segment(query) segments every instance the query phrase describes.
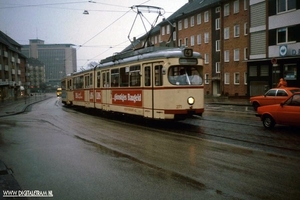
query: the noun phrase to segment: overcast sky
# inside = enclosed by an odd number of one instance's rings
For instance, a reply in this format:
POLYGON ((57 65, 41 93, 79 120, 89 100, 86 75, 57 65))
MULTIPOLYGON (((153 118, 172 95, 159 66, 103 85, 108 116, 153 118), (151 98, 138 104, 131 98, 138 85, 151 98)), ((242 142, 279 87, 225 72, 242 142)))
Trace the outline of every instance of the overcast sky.
MULTIPOLYGON (((136 17, 136 12, 130 8, 134 5, 149 5, 163 8, 165 12, 164 16, 166 18, 189 1, 187 0, 113 0, 95 0, 91 2, 87 0, 0 0, 0 30, 22 45, 29 44, 29 39, 40 39, 45 41, 45 44, 53 44, 70 43, 76 45, 77 53, 77 68, 86 67, 89 62, 94 61, 99 61, 113 54, 122 50, 130 44, 128 38, 139 37, 146 33, 140 17, 137 18, 135 25, 131 28, 136 17), (83 15, 84 10, 88 11, 90 15, 83 15)), ((144 21, 148 31, 150 27, 149 22, 154 23, 157 13, 142 12, 146 19, 144 21)), ((158 23, 163 19, 160 16, 158 23)))

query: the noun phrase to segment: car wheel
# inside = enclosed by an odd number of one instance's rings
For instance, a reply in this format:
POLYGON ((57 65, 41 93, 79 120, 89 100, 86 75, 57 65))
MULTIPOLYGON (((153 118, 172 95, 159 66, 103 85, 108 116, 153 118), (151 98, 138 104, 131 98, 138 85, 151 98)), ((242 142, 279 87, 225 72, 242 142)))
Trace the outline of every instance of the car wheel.
POLYGON ((253 106, 254 110, 257 111, 257 108, 260 106, 259 103, 255 102, 254 101, 253 106))
POLYGON ((274 127, 275 126, 275 122, 273 118, 269 115, 265 115, 267 116, 263 116, 262 122, 263 122, 264 127, 270 129, 274 127))

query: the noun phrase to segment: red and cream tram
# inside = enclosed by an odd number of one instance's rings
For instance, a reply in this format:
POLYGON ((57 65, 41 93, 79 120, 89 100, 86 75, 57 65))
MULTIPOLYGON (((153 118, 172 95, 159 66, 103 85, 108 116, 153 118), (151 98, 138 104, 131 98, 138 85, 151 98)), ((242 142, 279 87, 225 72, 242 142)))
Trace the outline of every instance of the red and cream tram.
POLYGON ((85 71, 74 73, 65 77, 62 81, 62 102, 67 105, 73 105, 99 109, 104 111, 121 113, 141 116, 146 118, 159 119, 183 119, 195 115, 201 115, 204 111, 203 67, 203 60, 200 54, 188 48, 167 48, 149 47, 144 49, 138 50, 109 57, 101 61, 97 67, 85 71))

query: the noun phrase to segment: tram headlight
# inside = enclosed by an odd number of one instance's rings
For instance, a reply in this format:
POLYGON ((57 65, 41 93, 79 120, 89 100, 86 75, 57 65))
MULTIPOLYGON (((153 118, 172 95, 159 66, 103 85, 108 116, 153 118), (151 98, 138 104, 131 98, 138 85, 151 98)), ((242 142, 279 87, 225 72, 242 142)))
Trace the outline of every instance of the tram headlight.
POLYGON ((193 105, 195 101, 194 97, 188 97, 187 102, 189 105, 193 105))

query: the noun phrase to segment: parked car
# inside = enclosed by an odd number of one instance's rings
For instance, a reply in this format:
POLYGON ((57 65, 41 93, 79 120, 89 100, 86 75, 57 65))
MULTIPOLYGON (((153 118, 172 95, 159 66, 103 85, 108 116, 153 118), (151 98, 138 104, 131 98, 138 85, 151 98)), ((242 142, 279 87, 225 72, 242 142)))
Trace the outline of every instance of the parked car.
POLYGON ((280 88, 273 88, 267 91, 264 95, 258 96, 254 96, 250 98, 250 102, 252 105, 255 111, 256 111, 258 107, 262 106, 275 104, 279 104, 287 99, 291 96, 296 92, 300 92, 300 88, 294 87, 282 87, 280 88))
POLYGON ((295 93, 289 98, 285 101, 279 104, 270 105, 266 106, 262 106, 257 109, 257 113, 256 116, 260 117, 265 128, 272 128, 277 124, 289 125, 296 126, 300 126, 300 92, 296 92, 298 93, 295 93))

